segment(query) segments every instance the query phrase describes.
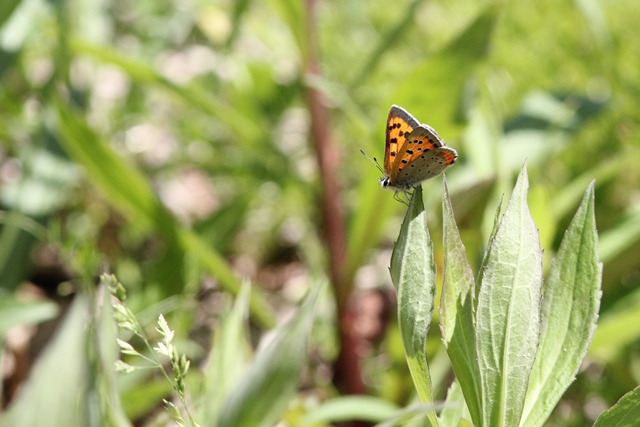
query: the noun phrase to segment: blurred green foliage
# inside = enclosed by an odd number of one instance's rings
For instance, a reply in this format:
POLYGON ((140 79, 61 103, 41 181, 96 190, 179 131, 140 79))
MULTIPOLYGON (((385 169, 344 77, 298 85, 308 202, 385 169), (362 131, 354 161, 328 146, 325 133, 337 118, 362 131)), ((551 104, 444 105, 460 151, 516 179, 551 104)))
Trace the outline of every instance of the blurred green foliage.
MULTIPOLYGON (((309 86, 322 92, 332 139, 340 151, 339 176, 347 226, 345 281, 390 289, 388 247, 397 234, 404 207, 376 185, 377 171, 359 153, 359 147, 379 158, 383 151, 384 119, 392 102, 406 108, 418 119, 431 125, 461 156, 447 174, 454 211, 470 262, 480 264, 497 205, 527 158, 531 186, 529 205, 540 232, 547 266, 589 182, 595 178, 595 208, 604 272, 600 324, 584 368, 554 413, 551 425, 584 425, 640 382, 639 360, 640 252, 640 66, 640 3, 634 0, 602 1, 595 0, 526 2, 419 0, 318 2, 310 25, 305 3, 298 0, 185 2, 146 0, 133 2, 98 0, 10 0, 0 3, 0 207, 0 288, 10 295, 28 280, 56 295, 82 288, 90 296, 98 274, 107 268, 128 287, 130 308, 151 325, 163 312, 193 360, 204 360, 210 338, 197 339, 193 333, 221 312, 203 303, 213 289, 236 294, 243 276, 253 281, 250 311, 256 326, 269 327, 308 290, 329 277, 319 202, 324 190, 310 133, 309 86), (318 76, 304 72, 311 57, 320 63, 318 76)), ((394 344, 398 331, 391 326, 385 343, 370 349, 365 367, 370 393, 402 405, 407 404, 407 369, 394 344)), ((121 380, 119 386, 132 419, 145 415, 138 408, 153 409, 167 392, 150 373, 121 380)), ((336 357, 335 316, 330 301, 317 311, 313 344, 324 363, 336 357)), ((435 244, 437 268, 441 271, 440 178, 424 183, 430 231, 435 244)), ((444 395, 448 369, 437 329, 431 327, 427 342, 436 400, 444 395)), ((323 363, 316 361, 304 383, 318 401, 333 394, 323 363)), ((301 393, 290 409, 289 421, 316 406, 301 393)), ((25 325, 54 314, 49 310, 37 316, 23 315, 25 325)))

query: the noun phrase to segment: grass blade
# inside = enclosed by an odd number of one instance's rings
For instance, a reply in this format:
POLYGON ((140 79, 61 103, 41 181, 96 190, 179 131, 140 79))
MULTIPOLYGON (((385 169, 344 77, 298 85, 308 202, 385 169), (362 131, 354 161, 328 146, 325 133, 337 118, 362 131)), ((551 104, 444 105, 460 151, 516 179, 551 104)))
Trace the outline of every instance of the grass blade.
POLYGON ((296 317, 279 329, 271 342, 259 351, 253 364, 236 388, 232 390, 226 401, 217 427, 269 427, 273 425, 279 420, 290 401, 295 396, 299 376, 306 360, 307 348, 307 343, 314 315, 313 309, 321 288, 315 288, 305 299, 296 317))
POLYGON ((250 346, 247 328, 250 284, 245 281, 231 309, 225 310, 220 320, 220 325, 214 332, 212 351, 210 355, 203 385, 204 398, 208 403, 201 408, 202 415, 199 419, 203 419, 206 425, 213 425, 220 415, 224 401, 230 390, 240 377, 244 366, 243 362, 248 361, 250 346))
MULTIPOLYGON (((162 235, 166 242, 167 252, 165 256, 167 262, 159 266, 164 269, 159 273, 163 283, 170 284, 164 289, 167 294, 179 292, 184 285, 183 262, 186 253, 192 254, 211 274, 215 275, 226 290, 236 294, 240 287, 240 282, 224 259, 193 232, 180 226, 156 196, 143 174, 116 154, 86 123, 79 114, 61 104, 57 105, 59 139, 62 146, 73 159, 83 166, 89 178, 102 192, 115 209, 120 210, 131 221, 147 229, 151 229, 162 235)), ((263 326, 271 326, 274 321, 266 302, 257 290, 252 289, 250 306, 252 316, 263 326)))
POLYGON ((89 363, 86 352, 87 344, 86 326, 89 320, 89 305, 85 296, 77 296, 67 315, 60 330, 36 363, 27 382, 23 386, 20 394, 0 421, 1 426, 25 427, 38 426, 63 427, 80 427, 92 425, 86 396, 89 389, 89 363))

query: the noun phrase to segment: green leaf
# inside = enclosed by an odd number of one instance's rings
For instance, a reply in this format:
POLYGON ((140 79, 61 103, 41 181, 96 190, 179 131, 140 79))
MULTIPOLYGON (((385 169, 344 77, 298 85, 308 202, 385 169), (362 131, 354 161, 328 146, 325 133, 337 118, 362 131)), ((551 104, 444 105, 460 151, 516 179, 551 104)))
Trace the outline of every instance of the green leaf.
MULTIPOLYGON (((479 292, 482 276, 482 272, 485 270, 487 262, 489 258, 492 245, 496 235, 500 221, 500 215, 502 211, 503 197, 501 197, 496 210, 494 217, 493 226, 489 236, 489 243, 486 249, 479 269, 479 273, 477 277, 477 282, 476 292, 479 292)), ((477 305, 477 298, 476 303, 477 305)))
POLYGON ((248 360, 250 346, 247 333, 248 307, 250 286, 249 282, 244 282, 232 309, 227 311, 221 315, 220 325, 216 329, 214 333, 213 342, 203 385, 204 400, 208 403, 202 407, 202 416, 198 417, 207 425, 213 425, 220 415, 224 401, 232 385, 236 383, 241 374, 244 367, 244 362, 248 360))
POLYGON ((636 387, 634 390, 626 394, 612 407, 601 414, 596 421, 593 427, 632 427, 637 425, 637 422, 640 418, 640 387, 636 387))
POLYGON ((454 372, 463 392, 473 420, 477 425, 481 425, 481 395, 480 376, 476 351, 475 322, 474 318, 475 314, 475 279, 466 257, 465 248, 461 240, 455 220, 446 181, 443 177, 443 203, 444 271, 443 286, 440 307, 440 324, 443 340, 453 366, 454 372))
POLYGON ((377 427, 433 427, 438 426, 437 419, 431 415, 442 408, 442 404, 431 404, 414 404, 397 411, 392 417, 381 423, 375 425, 377 427))
POLYGON ((295 425, 302 427, 312 426, 321 423, 333 423, 354 420, 359 420, 373 422, 380 422, 393 416, 398 409, 397 405, 377 397, 367 396, 346 396, 329 399, 325 401, 301 418, 295 425))
POLYGON ((433 254, 433 244, 430 239, 422 197, 422 186, 417 186, 414 192, 402 225, 399 236, 391 257, 391 277, 397 291, 398 307, 398 320, 408 365, 419 396, 423 403, 429 403, 433 401, 426 349, 427 335, 434 310, 436 269, 433 254))
POLYGON ((517 426, 521 418, 529 377, 533 364, 538 343, 542 276, 542 255, 538 233, 527 206, 526 198, 528 185, 525 165, 522 169, 505 213, 502 217, 489 251, 478 297, 476 338, 481 379, 483 410, 482 426, 517 426))
POLYGON ((439 419, 442 426, 459 426, 464 419, 469 419, 470 415, 464 398, 462 389, 459 382, 456 379, 449 388, 442 412, 441 413, 439 419))
POLYGON ((574 379, 585 356, 595 330, 601 294, 602 265, 598 260, 596 227, 594 209, 594 184, 592 181, 584 196, 581 204, 565 234, 556 257, 552 262, 545 285, 542 298, 540 344, 531 376, 521 426, 534 427, 543 425, 566 389, 574 379))
POLYGON ((4 337, 10 328, 17 326, 35 325, 40 322, 43 322, 52 318, 58 313, 58 307, 55 303, 48 301, 26 301, 11 294, 3 292, 0 298, 0 337, 4 337))
POLYGON ((236 388, 232 390, 225 402, 217 427, 270 427, 278 421, 296 393, 298 380, 306 360, 308 339, 314 315, 314 306, 321 288, 316 286, 306 297, 295 318, 277 330, 274 338, 259 351, 254 362, 236 388))
POLYGON ((21 2, 21 0, 5 0, 0 8, 0 27, 2 27, 5 23, 12 15, 14 11, 21 2))
POLYGON ((87 396, 89 384, 89 368, 86 350, 87 343, 86 326, 89 319, 89 306, 84 296, 77 296, 62 325, 56 336, 36 363, 27 382, 23 385, 20 394, 0 420, 0 426, 25 427, 38 426, 61 427, 81 427, 91 425, 87 396))

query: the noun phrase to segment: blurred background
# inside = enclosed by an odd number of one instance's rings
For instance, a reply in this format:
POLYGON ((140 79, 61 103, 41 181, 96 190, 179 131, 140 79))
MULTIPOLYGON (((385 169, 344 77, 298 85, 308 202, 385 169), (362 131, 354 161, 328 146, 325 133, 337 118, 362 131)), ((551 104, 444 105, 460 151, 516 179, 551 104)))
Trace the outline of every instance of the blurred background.
MULTIPOLYGON (((202 0, 1 0, 0 11, 0 327, 4 341, 3 405, 14 403, 72 303, 82 295, 94 296, 100 272, 113 272, 128 290, 128 306, 153 333, 154 322, 162 312, 175 329, 181 350, 192 360, 193 377, 207 358, 223 307, 244 278, 252 281, 249 340, 254 348, 266 331, 290 317, 306 291, 327 284, 316 310, 305 373, 284 417, 291 421, 333 395, 367 394, 404 406, 415 397, 395 323, 394 294, 387 267, 406 207, 378 186, 379 171, 358 152, 360 148, 379 160, 383 157, 385 121, 390 106, 397 103, 431 126, 460 156, 446 173, 456 217, 472 268, 477 272, 499 201, 509 194, 517 173, 526 160, 530 179, 529 205, 540 232, 547 268, 590 180, 596 180, 596 215, 604 273, 600 323, 585 364, 554 413, 550 425, 585 426, 640 382, 640 195, 640 3, 633 0, 454 1, 202 0)), ((117 384, 127 420, 151 426, 171 388, 158 377, 149 372, 117 384)), ((442 399, 452 378, 436 323, 432 324, 429 351, 436 398, 442 399)), ((441 254, 442 177, 423 183, 435 254, 441 254)), ((435 257, 441 274, 443 258, 435 257)))

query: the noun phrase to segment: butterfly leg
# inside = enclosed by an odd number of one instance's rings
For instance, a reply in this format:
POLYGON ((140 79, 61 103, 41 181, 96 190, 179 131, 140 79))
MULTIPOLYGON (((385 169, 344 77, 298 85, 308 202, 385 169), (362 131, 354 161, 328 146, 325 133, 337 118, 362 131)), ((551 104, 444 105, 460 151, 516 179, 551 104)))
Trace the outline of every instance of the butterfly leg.
POLYGON ((407 195, 407 191, 405 190, 396 190, 394 194, 394 199, 406 205, 407 206, 409 206, 409 203, 401 198, 399 195, 400 191, 404 194, 408 201, 409 200, 410 200, 408 196, 407 195))

